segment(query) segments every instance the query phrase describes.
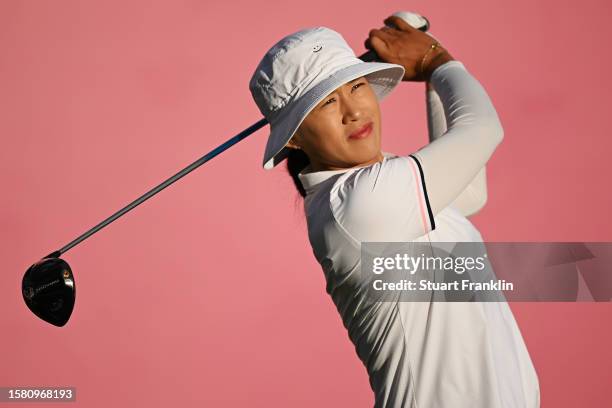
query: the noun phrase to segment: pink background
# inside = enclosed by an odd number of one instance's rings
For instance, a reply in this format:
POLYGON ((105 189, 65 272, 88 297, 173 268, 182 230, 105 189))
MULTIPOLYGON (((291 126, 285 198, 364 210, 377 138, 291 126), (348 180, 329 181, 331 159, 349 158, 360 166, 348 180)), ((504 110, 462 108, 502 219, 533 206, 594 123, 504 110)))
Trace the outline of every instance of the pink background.
MULTIPOLYGON (((590 0, 571 3, 552 1, 386 1, 382 4, 350 1, 29 1, 5 0, 0 3, 0 183, 2 187, 0 225, 3 277, 0 287, 0 386, 77 386, 77 406, 217 406, 366 407, 374 404, 365 369, 360 363, 325 287, 323 274, 309 245, 299 199, 283 166, 268 173, 260 168, 268 127, 236 145, 64 255, 76 274, 77 304, 68 325, 59 329, 36 318, 25 306, 20 293, 21 277, 29 265, 60 247, 262 117, 248 92, 248 81, 262 54, 281 37, 306 26, 324 25, 340 31, 359 56, 368 31, 396 10, 414 10, 431 18, 432 32, 484 85, 495 104, 505 129, 505 140, 488 164, 489 198, 487 206, 471 219, 487 241, 612 241, 609 119, 611 82, 606 44, 612 33, 610 2, 590 0)), ((608 406, 612 333, 610 304, 515 303, 511 304, 540 377, 543 407, 608 406)), ((427 142, 423 84, 405 83, 383 103, 384 150, 407 155, 427 142)))

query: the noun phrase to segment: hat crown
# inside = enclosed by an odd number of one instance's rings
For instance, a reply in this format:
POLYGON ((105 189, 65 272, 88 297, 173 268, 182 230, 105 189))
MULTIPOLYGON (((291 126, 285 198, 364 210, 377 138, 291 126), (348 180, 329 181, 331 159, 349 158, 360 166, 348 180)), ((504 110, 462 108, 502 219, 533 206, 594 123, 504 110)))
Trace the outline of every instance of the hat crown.
POLYGON ((338 70, 350 65, 362 62, 355 55, 340 33, 326 27, 311 27, 293 33, 283 38, 271 47, 259 63, 249 83, 249 89, 259 109, 269 122, 273 124, 275 119, 283 109, 311 89, 319 82, 332 75, 338 70))

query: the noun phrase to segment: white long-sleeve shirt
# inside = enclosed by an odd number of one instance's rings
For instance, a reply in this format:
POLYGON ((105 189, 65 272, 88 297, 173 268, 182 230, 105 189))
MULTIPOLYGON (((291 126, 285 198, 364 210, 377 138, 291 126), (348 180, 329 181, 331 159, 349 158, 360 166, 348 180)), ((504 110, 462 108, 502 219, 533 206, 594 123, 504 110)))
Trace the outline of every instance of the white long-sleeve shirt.
POLYGON ((474 193, 477 198, 477 183, 470 189, 504 135, 495 110, 485 90, 460 61, 454 60, 439 66, 432 74, 430 82, 443 107, 446 129, 430 143, 411 155, 399 156, 385 152, 383 161, 365 167, 313 172, 307 167, 298 175, 306 190, 305 205, 310 243, 326 277, 326 288, 338 310, 359 357, 367 369, 375 400, 375 407, 416 408, 478 408, 539 407, 539 382, 519 329, 506 302, 378 302, 367 296, 364 286, 370 282, 361 273, 361 243, 374 241, 429 242, 482 242, 482 236, 465 216, 478 207, 478 200, 467 199, 462 211, 452 205, 462 202, 461 195, 474 193))

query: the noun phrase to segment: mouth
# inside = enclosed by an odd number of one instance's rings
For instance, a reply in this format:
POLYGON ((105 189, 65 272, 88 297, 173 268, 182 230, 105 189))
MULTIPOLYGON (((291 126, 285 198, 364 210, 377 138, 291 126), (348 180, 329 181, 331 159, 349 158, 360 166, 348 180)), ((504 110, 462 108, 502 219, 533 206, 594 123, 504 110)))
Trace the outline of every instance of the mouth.
POLYGON ((373 128, 373 122, 371 121, 367 123, 363 126, 363 127, 350 134, 349 137, 351 139, 361 139, 366 137, 369 136, 373 128))

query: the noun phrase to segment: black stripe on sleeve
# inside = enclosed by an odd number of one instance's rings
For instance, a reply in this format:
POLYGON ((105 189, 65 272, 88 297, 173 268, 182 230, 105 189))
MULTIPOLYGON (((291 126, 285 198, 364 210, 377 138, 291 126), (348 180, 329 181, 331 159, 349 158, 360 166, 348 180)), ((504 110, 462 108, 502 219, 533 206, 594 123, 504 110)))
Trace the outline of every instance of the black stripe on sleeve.
POLYGON ((422 185, 423 190, 426 204, 430 222, 433 231, 435 228, 435 223, 433 214, 431 208, 427 192, 425 182, 423 170, 421 165, 417 157, 412 154, 408 156, 413 158, 417 164, 419 171, 421 179, 422 185))

